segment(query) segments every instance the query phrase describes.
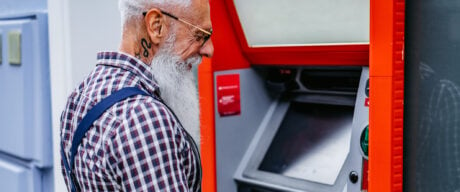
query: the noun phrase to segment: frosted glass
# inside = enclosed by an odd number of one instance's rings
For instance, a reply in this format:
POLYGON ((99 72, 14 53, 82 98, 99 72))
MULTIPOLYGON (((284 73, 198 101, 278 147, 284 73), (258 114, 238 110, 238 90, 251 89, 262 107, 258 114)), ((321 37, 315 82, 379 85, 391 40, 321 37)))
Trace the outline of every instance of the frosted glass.
POLYGON ((250 47, 271 46, 294 46, 307 45, 330 44, 368 44, 369 40, 369 0, 234 0, 235 6, 246 38, 250 47))

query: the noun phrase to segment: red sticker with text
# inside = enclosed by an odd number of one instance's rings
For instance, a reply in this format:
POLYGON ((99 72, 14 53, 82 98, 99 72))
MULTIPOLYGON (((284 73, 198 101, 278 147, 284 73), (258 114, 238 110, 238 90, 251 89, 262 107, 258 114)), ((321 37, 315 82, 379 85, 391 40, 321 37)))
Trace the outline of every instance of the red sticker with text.
POLYGON ((217 84, 217 94, 218 112, 220 116, 224 116, 239 115, 241 110, 240 101, 240 87, 239 74, 227 74, 225 75, 219 75, 216 77, 217 81, 216 86, 217 84))

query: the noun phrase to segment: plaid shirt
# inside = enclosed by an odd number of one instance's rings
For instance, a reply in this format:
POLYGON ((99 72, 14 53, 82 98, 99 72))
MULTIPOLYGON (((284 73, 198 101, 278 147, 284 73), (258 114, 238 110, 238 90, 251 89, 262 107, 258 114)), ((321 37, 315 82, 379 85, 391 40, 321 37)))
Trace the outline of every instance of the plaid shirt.
MULTIPOLYGON (((74 170, 79 185, 82 191, 200 191, 200 182, 199 157, 195 156, 192 150, 193 145, 188 138, 188 134, 182 127, 174 115, 164 104, 150 96, 137 95, 117 103, 110 108, 97 120, 93 124, 82 141, 75 156, 74 170)), ((103 52, 98 54, 97 66, 81 84, 69 96, 66 107, 61 116, 61 139, 66 156, 69 162, 70 151, 73 134, 81 120, 92 107, 113 92, 125 87, 137 87, 152 95, 158 95, 159 88, 153 80, 150 68, 141 61, 125 54, 113 52, 103 52)), ((62 165, 62 173, 70 192, 69 179, 65 173, 65 169, 62 165)))

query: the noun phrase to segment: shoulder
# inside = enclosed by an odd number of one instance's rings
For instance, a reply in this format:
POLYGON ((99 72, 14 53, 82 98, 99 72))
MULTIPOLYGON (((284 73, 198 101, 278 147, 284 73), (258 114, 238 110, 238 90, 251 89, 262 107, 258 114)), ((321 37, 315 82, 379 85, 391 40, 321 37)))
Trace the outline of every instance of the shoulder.
POLYGON ((158 140, 175 140, 176 137, 181 137, 180 127, 172 112, 161 102, 151 96, 139 95, 129 98, 115 106, 112 112, 112 116, 115 116, 119 124, 111 136, 121 138, 121 142, 127 138, 138 139, 152 138, 158 140), (136 138, 141 137, 143 138, 136 138))
POLYGON ((136 124, 142 124, 144 123, 151 124, 155 127, 168 126, 174 127, 177 123, 171 111, 163 103, 152 97, 148 96, 140 95, 133 101, 127 101, 131 102, 125 114, 126 115, 124 119, 128 120, 128 125, 133 126, 136 124))

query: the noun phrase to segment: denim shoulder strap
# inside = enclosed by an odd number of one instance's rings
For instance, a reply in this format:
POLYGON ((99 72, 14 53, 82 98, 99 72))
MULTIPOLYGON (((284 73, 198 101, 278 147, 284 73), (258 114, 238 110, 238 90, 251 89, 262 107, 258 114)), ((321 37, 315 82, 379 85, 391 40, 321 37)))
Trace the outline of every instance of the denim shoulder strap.
POLYGON ((150 95, 136 87, 126 87, 114 92, 109 96, 105 98, 94 106, 83 118, 81 122, 79 123, 74 135, 71 146, 70 155, 70 162, 68 162, 61 141, 61 154, 67 174, 70 180, 69 183, 71 187, 72 192, 81 191, 79 186, 76 180, 73 170, 74 159, 77 152, 78 147, 80 144, 86 133, 92 125, 94 121, 98 119, 104 112, 116 103, 134 95, 150 95))

